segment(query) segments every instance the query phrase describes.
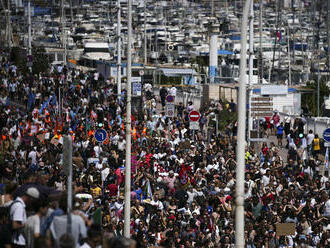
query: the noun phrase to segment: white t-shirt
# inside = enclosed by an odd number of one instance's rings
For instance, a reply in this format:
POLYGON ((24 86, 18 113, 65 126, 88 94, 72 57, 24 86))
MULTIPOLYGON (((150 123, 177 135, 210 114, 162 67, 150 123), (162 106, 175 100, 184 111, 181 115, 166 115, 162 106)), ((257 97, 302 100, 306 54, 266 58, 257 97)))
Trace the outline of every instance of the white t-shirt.
POLYGON ((307 136, 307 145, 311 145, 315 136, 314 135, 313 133, 309 133, 307 136))
POLYGON ((192 203, 196 194, 196 193, 188 191, 187 194, 188 194, 188 198, 187 202, 190 203, 192 203))
POLYGON ((115 204, 114 205, 116 210, 118 211, 123 210, 123 208, 124 204, 120 202, 115 202, 115 204))
POLYGON ((264 186, 267 186, 269 184, 270 180, 271 179, 267 176, 265 174, 262 178, 262 182, 264 186))
POLYGON ((35 164, 36 164, 36 159, 37 155, 36 151, 31 151, 28 156, 28 158, 31 158, 32 159, 32 163, 35 164))
POLYGON ((101 172, 102 181, 106 181, 105 180, 109 174, 110 170, 109 168, 105 168, 105 169, 101 171, 101 172))
POLYGON ((169 92, 170 95, 175 96, 176 96, 177 89, 175 88, 177 87, 172 87, 169 92))
POLYGON ((97 159, 102 151, 102 148, 100 146, 95 146, 94 148, 95 156, 97 159))
MULTIPOLYGON (((11 220, 15 221, 20 222, 23 224, 25 224, 27 220, 26 212, 25 208, 26 206, 22 198, 18 197, 17 197, 15 201, 17 201, 17 202, 13 204, 10 210, 10 212, 11 220)), ((24 234, 19 234, 19 236, 13 235, 14 236, 13 241, 14 244, 19 245, 26 245, 26 241, 23 235, 24 234)))
POLYGON ((40 217, 37 215, 33 215, 29 217, 28 217, 25 225, 24 230, 25 235, 27 244, 27 248, 33 248, 34 246, 34 235, 36 234, 40 234, 40 217))
MULTIPOLYGON (((54 237, 55 243, 55 247, 58 248, 59 246, 59 240, 62 235, 66 233, 67 227, 67 215, 63 215, 61 216, 55 216, 51 224, 50 229, 53 239, 54 237)), ((79 242, 78 242, 80 238, 86 238, 87 236, 87 230, 86 226, 82 217, 74 214, 72 214, 72 234, 74 238, 75 242, 75 247, 78 248, 80 247, 79 242)))
POLYGON ((126 146, 126 140, 121 140, 123 141, 119 141, 118 144, 118 150, 120 151, 124 151, 126 146))
POLYGON ((157 207, 157 209, 162 210, 163 210, 164 206, 163 208, 163 203, 162 202, 158 200, 156 201, 152 200, 151 202, 151 206, 152 205, 157 207))
POLYGON ((88 243, 84 243, 81 247, 80 245, 80 248, 91 248, 91 247, 88 243))

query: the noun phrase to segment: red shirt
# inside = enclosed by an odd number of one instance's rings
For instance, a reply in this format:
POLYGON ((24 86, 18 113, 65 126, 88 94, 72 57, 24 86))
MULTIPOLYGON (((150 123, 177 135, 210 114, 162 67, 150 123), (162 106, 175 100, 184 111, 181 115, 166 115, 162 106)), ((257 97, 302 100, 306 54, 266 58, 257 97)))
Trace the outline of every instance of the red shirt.
POLYGON ((112 197, 112 196, 116 196, 118 192, 118 188, 117 185, 113 184, 109 184, 106 188, 109 192, 109 196, 112 197))

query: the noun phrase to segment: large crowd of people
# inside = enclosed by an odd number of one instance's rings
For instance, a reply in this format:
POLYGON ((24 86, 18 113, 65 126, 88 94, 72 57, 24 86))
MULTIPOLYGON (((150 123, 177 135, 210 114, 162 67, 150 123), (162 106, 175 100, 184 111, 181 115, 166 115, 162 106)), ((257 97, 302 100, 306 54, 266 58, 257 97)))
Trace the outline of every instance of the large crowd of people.
MULTIPOLYGON (((1 207, 0 212, 0 247, 110 247, 235 247, 235 154, 237 122, 230 123, 218 134, 207 128, 214 112, 233 114, 236 108, 234 103, 211 102, 208 106, 201 108, 200 131, 194 133, 189 128, 189 112, 195 108, 194 104, 177 103, 175 118, 166 117, 163 107, 165 94, 176 94, 175 87, 161 90, 160 96, 154 95, 151 84, 144 85, 142 107, 133 109, 132 115, 131 214, 130 226, 131 240, 123 237, 124 218, 125 136, 125 91, 118 97, 115 82, 104 78, 96 72, 86 72, 55 65, 50 71, 31 76, 25 75, 3 55, 0 64, 1 105, 0 132, 1 207), (71 212, 71 232, 68 233, 67 178, 63 165, 63 135, 72 135, 73 145, 73 208, 71 212), (95 138, 95 132, 100 128, 105 129, 108 135, 106 140, 100 144, 95 138)), ((322 154, 322 143, 319 137, 310 130, 306 130, 303 117, 295 119, 284 118, 275 112, 273 117, 264 119, 262 126, 266 137, 278 137, 261 145, 251 143, 246 149, 245 214, 245 237, 246 247, 330 247, 330 205, 329 192, 330 186, 328 165, 322 154), (279 235, 276 226, 280 223, 295 223, 295 232, 289 235, 279 235)))

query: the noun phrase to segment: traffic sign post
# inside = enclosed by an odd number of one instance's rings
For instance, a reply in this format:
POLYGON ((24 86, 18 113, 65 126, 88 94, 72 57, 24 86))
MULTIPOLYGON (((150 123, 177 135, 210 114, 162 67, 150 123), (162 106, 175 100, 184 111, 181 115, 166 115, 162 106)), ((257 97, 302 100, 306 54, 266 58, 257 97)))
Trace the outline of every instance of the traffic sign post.
POLYGON ((190 122, 189 124, 189 128, 192 130, 199 130, 199 122, 190 122))
POLYGON ((167 104, 166 107, 166 116, 169 117, 174 117, 175 111, 175 106, 172 104, 167 104))
POLYGON ((173 103, 175 99, 175 97, 171 95, 167 95, 166 98, 166 102, 169 103, 173 103))
POLYGON ((175 97, 171 95, 167 95, 166 98, 166 116, 169 117, 174 117, 175 115, 175 105, 174 103, 175 97))
POLYGON ((190 124, 189 122, 189 127, 192 131, 193 129, 193 140, 195 140, 195 130, 199 130, 199 122, 198 122, 200 118, 200 113, 197 111, 191 111, 189 114, 190 124))
POLYGON ((325 169, 329 169, 329 155, 330 139, 330 128, 327 128, 323 133, 323 137, 326 142, 324 145, 326 147, 325 160, 325 169))
POLYGON ((141 83, 137 82, 134 82, 133 85, 133 95, 136 96, 141 96, 142 92, 142 87, 141 83))
POLYGON ((323 133, 323 137, 326 142, 330 142, 330 128, 327 128, 323 133))
POLYGON ((200 117, 200 113, 197 111, 191 111, 189 114, 189 118, 191 122, 195 122, 199 121, 200 117))
POLYGON ((95 136, 96 141, 100 142, 100 143, 104 142, 107 138, 107 132, 103 129, 98 129, 95 133, 94 138, 95 136))

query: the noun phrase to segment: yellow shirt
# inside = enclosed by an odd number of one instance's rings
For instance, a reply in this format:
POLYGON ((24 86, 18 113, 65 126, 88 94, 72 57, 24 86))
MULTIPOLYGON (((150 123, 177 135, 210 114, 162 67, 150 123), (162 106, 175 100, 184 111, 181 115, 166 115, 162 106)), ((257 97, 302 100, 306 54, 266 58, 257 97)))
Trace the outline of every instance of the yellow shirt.
POLYGON ((96 186, 95 188, 91 188, 92 195, 97 197, 101 195, 101 191, 102 191, 100 187, 96 186))
POLYGON ((314 147, 314 151, 319 151, 320 149, 320 142, 319 138, 315 138, 313 141, 314 145, 313 149, 314 147))

